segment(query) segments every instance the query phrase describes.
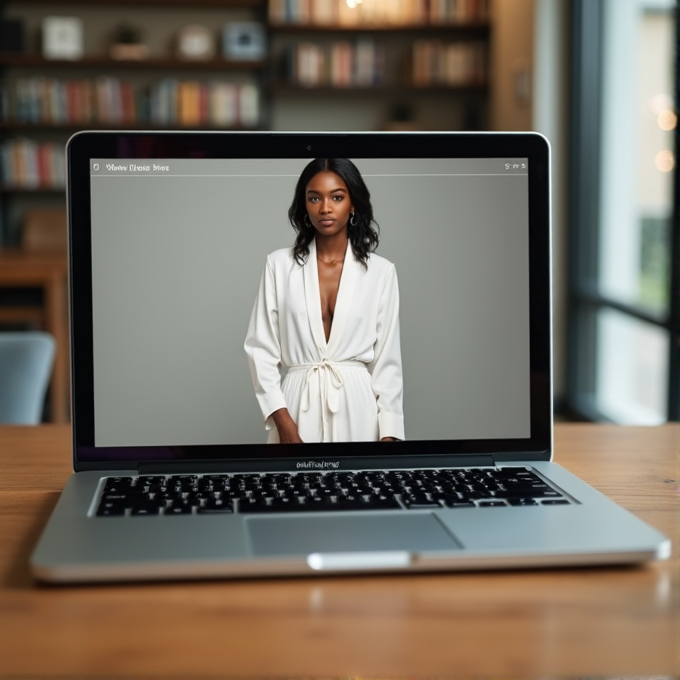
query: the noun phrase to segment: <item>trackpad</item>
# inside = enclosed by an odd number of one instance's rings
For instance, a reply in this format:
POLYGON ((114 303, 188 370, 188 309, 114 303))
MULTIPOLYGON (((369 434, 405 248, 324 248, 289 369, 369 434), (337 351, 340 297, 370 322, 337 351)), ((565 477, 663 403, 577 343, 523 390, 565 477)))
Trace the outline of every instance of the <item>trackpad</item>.
POLYGON ((400 514, 368 515, 283 516, 251 517, 246 520, 252 553, 257 556, 296 555, 307 555, 315 553, 378 551, 408 551, 412 552, 450 550, 462 548, 432 514, 400 514))

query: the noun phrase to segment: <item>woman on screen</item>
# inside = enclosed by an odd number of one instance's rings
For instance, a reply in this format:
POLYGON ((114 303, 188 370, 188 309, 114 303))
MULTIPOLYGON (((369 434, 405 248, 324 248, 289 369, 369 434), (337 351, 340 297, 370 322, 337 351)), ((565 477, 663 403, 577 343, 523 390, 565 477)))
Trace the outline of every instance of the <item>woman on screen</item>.
POLYGON ((374 220, 369 191, 357 167, 348 159, 313 159, 299 177, 288 217, 297 234, 293 247, 272 252, 267 258, 245 343, 255 391, 269 434, 269 443, 285 443, 395 440, 404 438, 398 284, 394 265, 373 252, 378 244, 377 224, 374 220))

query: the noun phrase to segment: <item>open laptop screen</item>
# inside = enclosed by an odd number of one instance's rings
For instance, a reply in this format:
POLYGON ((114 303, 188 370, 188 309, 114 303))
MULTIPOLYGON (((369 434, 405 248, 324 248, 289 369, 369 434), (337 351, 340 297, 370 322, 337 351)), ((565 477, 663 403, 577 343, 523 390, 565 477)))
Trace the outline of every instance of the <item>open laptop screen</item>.
MULTIPOLYGON (((78 463, 198 458, 256 460, 278 457, 324 461, 368 455, 393 457, 549 449, 549 355, 547 153, 540 137, 532 135, 352 135, 157 134, 87 134, 89 145, 76 135, 69 146, 75 387, 74 412, 78 463), (375 355, 363 355, 361 318, 377 305, 391 304, 399 326, 392 329, 391 346, 398 349, 400 366, 389 374, 390 390, 401 390, 403 441, 396 444, 379 443, 364 434, 335 435, 334 443, 316 443, 334 433, 310 434, 304 453, 289 446, 266 446, 269 433, 262 400, 258 400, 255 356, 265 343, 253 328, 253 308, 272 264, 267 255, 292 247, 296 236, 288 215, 302 171, 314 157, 349 158, 366 185, 380 240, 375 252, 397 271, 390 294, 367 284, 358 267, 352 295, 340 301, 351 275, 345 264, 336 312, 328 345, 330 362, 364 361, 377 371, 375 355)), ((313 359, 303 359, 300 379, 308 382, 306 399, 326 400, 319 413, 332 413, 333 392, 351 391, 351 386, 325 386, 344 374, 315 368, 313 359)), ((296 332, 283 331, 281 377, 287 377, 289 356, 308 356, 295 345, 320 340, 313 327, 321 319, 305 317, 296 332)), ((290 291, 273 295, 280 306, 285 298, 305 293, 292 282, 290 291)), ((340 403, 351 419, 364 417, 360 407, 340 403)), ((282 287, 275 275, 268 285, 282 287)))

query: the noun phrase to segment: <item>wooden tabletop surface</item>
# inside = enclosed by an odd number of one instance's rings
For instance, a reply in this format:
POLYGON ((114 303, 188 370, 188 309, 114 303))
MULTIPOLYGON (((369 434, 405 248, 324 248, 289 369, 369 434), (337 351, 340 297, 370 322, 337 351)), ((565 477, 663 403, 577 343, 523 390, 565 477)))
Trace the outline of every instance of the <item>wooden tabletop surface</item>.
POLYGON ((28 572, 28 558, 71 470, 68 426, 0 427, 0 678, 266 678, 577 677, 679 677, 679 485, 678 452, 680 425, 628 429, 612 425, 558 424, 555 433, 555 460, 673 539, 673 559, 633 568, 598 568, 397 576, 361 576, 67 587, 35 585, 28 572))

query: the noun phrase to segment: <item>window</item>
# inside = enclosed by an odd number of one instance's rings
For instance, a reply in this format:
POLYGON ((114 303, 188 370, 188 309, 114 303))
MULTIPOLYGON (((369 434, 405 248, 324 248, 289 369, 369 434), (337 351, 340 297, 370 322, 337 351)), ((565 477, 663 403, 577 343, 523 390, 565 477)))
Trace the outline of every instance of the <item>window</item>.
POLYGON ((570 284, 570 330, 567 405, 581 416, 630 424, 654 424, 678 418, 678 353, 680 334, 678 279, 678 221, 673 189, 676 172, 677 87, 675 74, 676 4, 671 0, 581 0, 572 4, 572 138, 570 284))

